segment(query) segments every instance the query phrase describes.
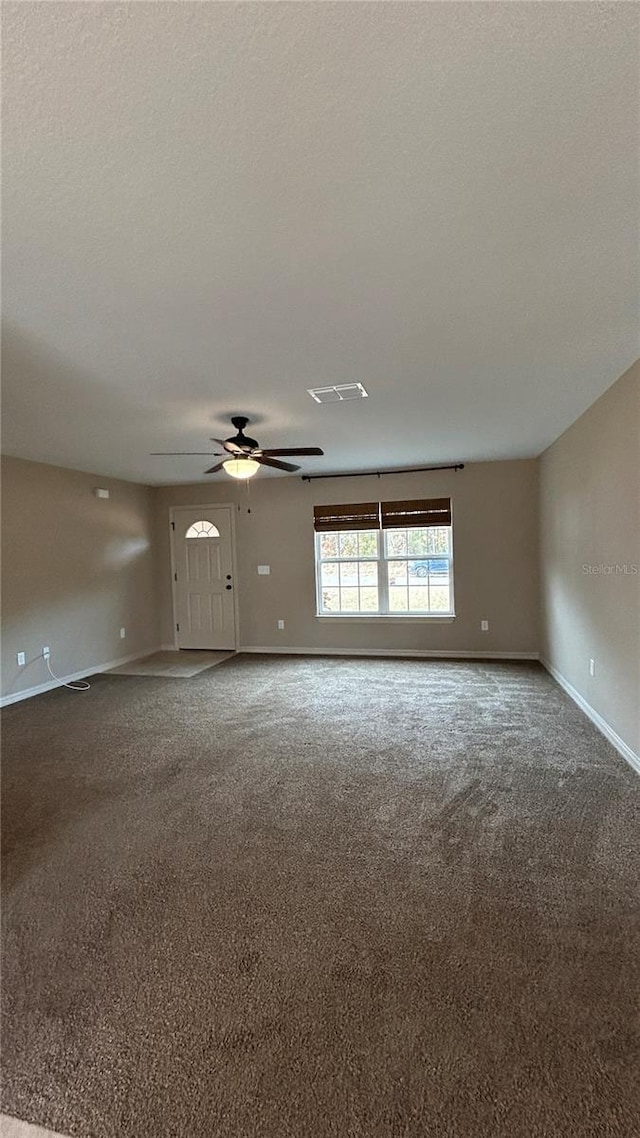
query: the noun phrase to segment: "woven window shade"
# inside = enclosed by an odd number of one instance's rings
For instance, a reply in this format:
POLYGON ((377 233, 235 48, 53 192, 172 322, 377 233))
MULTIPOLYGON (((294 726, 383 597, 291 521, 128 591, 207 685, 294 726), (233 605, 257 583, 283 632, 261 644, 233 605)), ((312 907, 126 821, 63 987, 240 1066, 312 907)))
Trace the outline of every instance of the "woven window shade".
POLYGON ((451 500, 447 498, 414 500, 386 502, 381 503, 382 529, 412 527, 445 526, 451 525, 451 500))
POLYGON ((366 530, 378 530, 380 526, 380 504, 376 502, 355 504, 346 504, 314 507, 314 528, 316 532, 332 532, 366 530))

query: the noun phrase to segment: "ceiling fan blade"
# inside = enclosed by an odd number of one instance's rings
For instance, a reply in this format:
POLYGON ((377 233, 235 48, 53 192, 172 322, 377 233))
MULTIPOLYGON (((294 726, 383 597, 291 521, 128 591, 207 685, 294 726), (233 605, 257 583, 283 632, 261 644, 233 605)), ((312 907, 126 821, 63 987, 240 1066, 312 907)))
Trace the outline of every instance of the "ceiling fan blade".
POLYGON ((195 455, 209 457, 214 457, 216 452, 150 452, 152 456, 183 455, 195 455))
POLYGON ((253 455, 254 460, 262 465, 291 472, 299 470, 299 466, 289 463, 283 462, 264 456, 264 451, 261 455, 253 455))
POLYGON ((229 453, 233 454, 244 455, 245 453, 243 448, 232 442, 215 438, 210 439, 229 453))
POLYGON ((212 474, 217 472, 223 468, 224 463, 221 462, 203 472, 206 474, 212 474))
POLYGON ((305 448, 292 448, 266 449, 262 451, 262 455, 271 456, 322 456, 324 453, 322 449, 318 447, 309 447, 305 448))

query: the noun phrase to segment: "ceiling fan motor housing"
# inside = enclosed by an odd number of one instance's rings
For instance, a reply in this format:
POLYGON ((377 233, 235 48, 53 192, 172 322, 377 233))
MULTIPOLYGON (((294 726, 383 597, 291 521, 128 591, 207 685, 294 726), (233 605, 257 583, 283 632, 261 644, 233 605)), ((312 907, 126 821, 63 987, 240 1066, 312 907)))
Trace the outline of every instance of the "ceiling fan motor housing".
POLYGON ((237 435, 230 437, 225 441, 231 442, 249 451, 255 449, 259 449, 258 441, 249 437, 244 434, 244 428, 250 420, 246 417, 240 416, 234 416, 231 420, 234 427, 237 427, 237 435))

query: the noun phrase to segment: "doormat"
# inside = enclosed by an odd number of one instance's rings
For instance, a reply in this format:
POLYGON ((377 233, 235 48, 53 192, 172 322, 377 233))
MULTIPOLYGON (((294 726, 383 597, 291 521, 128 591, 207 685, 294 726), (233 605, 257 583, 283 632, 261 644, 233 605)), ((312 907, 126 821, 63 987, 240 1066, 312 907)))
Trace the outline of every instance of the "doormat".
POLYGON ((109 670, 106 674, 112 674, 136 676, 154 676, 170 678, 190 678, 218 664, 236 654, 230 651, 178 650, 157 652, 147 657, 132 661, 109 670))

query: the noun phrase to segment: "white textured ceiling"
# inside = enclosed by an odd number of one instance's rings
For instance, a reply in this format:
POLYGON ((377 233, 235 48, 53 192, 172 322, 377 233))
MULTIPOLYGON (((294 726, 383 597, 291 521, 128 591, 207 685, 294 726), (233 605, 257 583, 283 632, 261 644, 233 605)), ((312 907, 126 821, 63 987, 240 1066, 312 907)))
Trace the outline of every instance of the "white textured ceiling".
POLYGON ((327 457, 304 461, 309 473, 536 455, 588 407, 638 356, 638 5, 612 3, 19 3, 4 3, 4 450, 11 454, 153 483, 198 480, 207 460, 149 458, 153 450, 205 450, 210 434, 229 433, 227 415, 246 412, 263 446, 321 445, 327 457), (371 395, 363 402, 317 406, 305 392, 310 386, 363 381, 371 395))

